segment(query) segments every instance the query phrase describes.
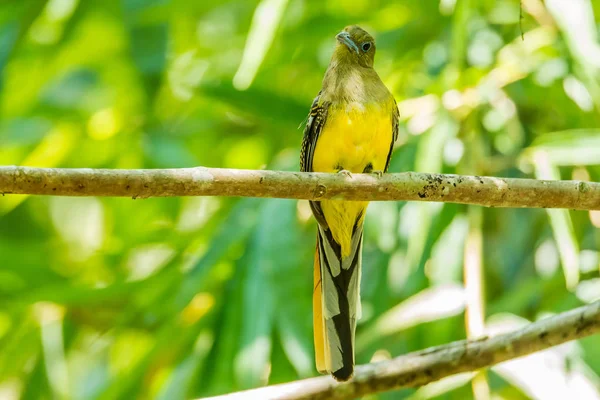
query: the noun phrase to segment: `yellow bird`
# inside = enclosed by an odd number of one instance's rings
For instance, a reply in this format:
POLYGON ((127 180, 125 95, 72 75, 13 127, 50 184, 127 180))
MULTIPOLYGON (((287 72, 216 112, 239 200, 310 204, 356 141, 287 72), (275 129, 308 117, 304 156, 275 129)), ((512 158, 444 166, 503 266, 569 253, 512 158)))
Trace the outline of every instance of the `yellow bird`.
MULTIPOLYGON (((301 154, 301 172, 337 172, 349 176, 353 173, 375 173, 379 175, 388 169, 391 154, 398 132, 398 109, 393 96, 383 83, 373 67, 376 48, 373 37, 358 26, 348 26, 336 36, 337 42, 330 64, 325 74, 321 90, 313 102, 304 132, 301 154)), ((356 321, 361 315, 360 292, 363 222, 368 202, 360 201, 327 200, 310 202, 311 209, 318 223, 317 241, 314 265, 313 317, 316 366, 320 373, 331 373, 337 381, 346 381, 352 377, 354 370, 354 348, 356 321)))

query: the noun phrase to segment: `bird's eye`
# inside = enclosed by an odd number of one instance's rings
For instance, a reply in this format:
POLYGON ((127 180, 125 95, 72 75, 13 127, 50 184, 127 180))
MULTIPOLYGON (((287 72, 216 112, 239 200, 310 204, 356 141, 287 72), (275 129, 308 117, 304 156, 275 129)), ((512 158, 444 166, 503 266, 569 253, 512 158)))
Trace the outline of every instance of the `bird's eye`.
POLYGON ((371 43, 369 42, 367 42, 362 45, 362 50, 365 52, 367 52, 370 48, 371 47, 371 43))

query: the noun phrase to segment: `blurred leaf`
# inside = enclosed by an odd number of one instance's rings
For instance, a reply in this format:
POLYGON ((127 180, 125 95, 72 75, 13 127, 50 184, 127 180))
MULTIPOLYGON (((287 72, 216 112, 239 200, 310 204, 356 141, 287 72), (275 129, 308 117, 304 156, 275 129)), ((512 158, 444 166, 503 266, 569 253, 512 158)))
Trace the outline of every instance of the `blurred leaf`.
POLYGON ((462 215, 457 215, 439 237, 432 249, 430 263, 427 274, 432 284, 439 284, 453 282, 462 282, 464 244, 467 236, 469 225, 467 218, 462 215))
POLYGON ((548 10, 556 20, 559 26, 566 36, 567 41, 575 59, 583 65, 588 64, 600 69, 600 43, 598 43, 598 32, 595 26, 594 15, 591 0, 574 0, 567 4, 559 0, 547 0, 546 3, 548 10))
POLYGON ((123 4, 125 19, 130 37, 130 44, 131 56, 138 70, 144 79, 144 86, 149 98, 153 98, 158 88, 162 74, 166 64, 168 33, 168 26, 166 22, 168 15, 168 9, 164 0, 151 0, 147 1, 131 0, 124 0, 123 4))
POLYGON ((273 40, 274 36, 283 16, 288 0, 263 0, 258 4, 253 17, 253 21, 248 34, 245 48, 241 63, 233 79, 233 84, 236 89, 243 90, 249 88, 273 40))
MULTIPOLYGON (((568 210, 558 209, 547 209, 547 211, 558 248, 565 277, 567 289, 573 290, 579 281, 579 247, 577 239, 575 235, 571 218, 568 210)), ((540 179, 560 179, 560 175, 558 169, 549 161, 545 152, 540 151, 534 157, 536 169, 536 177, 540 179)))
POLYGON ((198 164, 193 154, 180 141, 173 138, 153 135, 146 139, 146 153, 151 165, 153 165, 159 168, 184 168, 197 166, 198 164))
POLYGON ((90 106, 89 101, 86 101, 92 91, 98 84, 98 76, 94 71, 87 69, 82 69, 69 73, 61 79, 50 84, 44 92, 41 101, 54 107, 68 109, 77 109, 81 107, 86 108, 90 106))
MULTIPOLYGON (((266 383, 267 364, 271 350, 271 337, 273 314, 275 303, 273 297, 273 288, 269 279, 269 272, 273 268, 272 261, 263 256, 262 252, 268 252, 270 238, 262 233, 269 225, 260 223, 258 230, 254 237, 249 263, 249 275, 245 283, 242 316, 243 316, 240 349, 236 357, 235 367, 237 379, 240 384, 241 388, 247 388, 266 383)), ((264 223, 266 215, 272 217, 268 212, 272 208, 266 205, 261 208, 261 219, 264 223)))
MULTIPOLYGON (((61 163, 68 155, 72 149, 75 141, 77 133, 72 126, 65 125, 54 128, 45 137, 25 159, 19 164, 27 166, 35 166, 54 167, 61 163)), ((0 215, 10 212, 29 196, 20 194, 19 196, 4 197, 0 199, 0 215)))
MULTIPOLYGON (((579 357, 576 343, 568 343, 563 345, 514 360, 508 361, 495 366, 492 370, 514 385, 518 387, 527 395, 532 398, 546 398, 575 396, 579 399, 599 399, 600 395, 597 391, 599 380, 595 374, 582 371, 587 369, 579 357)), ((488 326, 488 332, 492 335, 509 332, 523 327, 528 321, 524 320, 513 315, 504 314, 491 317, 488 326)))
POLYGON ((175 297, 175 303, 178 308, 185 306, 199 289, 209 269, 215 265, 233 246, 242 241, 249 235, 258 217, 257 206, 258 202, 254 199, 245 199, 238 202, 234 208, 230 213, 226 221, 222 223, 219 230, 213 237, 211 241, 211 246, 202 257, 189 271, 181 289, 175 297))
POLYGON ((357 338, 357 351, 376 342, 385 336, 391 335, 419 324, 453 316, 463 312, 465 304, 465 299, 464 290, 461 286, 454 284, 445 284, 426 289, 393 308, 385 312, 375 321, 373 325, 363 330, 357 338))
POLYGON ((21 146, 36 144, 43 138, 44 134, 52 129, 52 123, 49 119, 41 118, 28 118, 26 119, 14 119, 5 124, 0 134, 0 144, 2 147, 14 145, 21 146))
MULTIPOLYGON (((433 221, 443 207, 443 204, 429 203, 417 203, 414 211, 417 215, 413 218, 418 221, 414 226, 414 230, 409 235, 406 259, 409 266, 420 274, 431 251, 433 243, 429 234, 433 221)), ((428 132, 424 134, 424 138, 420 141, 415 160, 415 170, 421 172, 441 172, 443 148, 447 140, 455 136, 458 132, 458 126, 454 120, 447 115, 442 114, 438 116, 439 120, 435 126, 428 132)))
MULTIPOLYGON (((8 60, 11 54, 26 35, 34 21, 42 12, 47 4, 48 0, 33 0, 26 3, 17 4, 17 2, 8 2, 2 6, 7 8, 1 11, 4 11, 3 16, 12 16, 13 20, 4 21, 0 28, 0 73, 3 72, 4 67, 8 60)), ((0 81, 0 94, 2 91, 2 84, 0 81)))
POLYGON ((253 87, 242 92, 238 91, 228 84, 218 84, 206 82, 200 86, 200 93, 207 96, 232 105, 243 111, 250 113, 255 117, 280 123, 284 123, 292 129, 298 128, 306 117, 310 107, 309 102, 301 103, 285 95, 282 96, 274 92, 256 88, 253 87))
POLYGON ((195 373, 204 359, 207 355, 213 343, 213 339, 211 333, 202 331, 196 340, 192 354, 189 355, 179 364, 175 368, 157 399, 158 400, 183 400, 188 398, 188 391, 195 373))
POLYGON ((296 247, 298 236, 294 229, 290 229, 295 218, 295 202, 275 199, 267 199, 261 208, 258 227, 251 242, 249 266, 250 274, 246 281, 241 348, 236 360, 237 376, 242 388, 255 386, 265 381, 271 347, 271 337, 276 311, 287 316, 281 317, 282 325, 282 343, 294 366, 303 374, 307 375, 311 359, 309 351, 305 344, 290 337, 290 330, 294 330, 298 333, 303 332, 291 321, 298 318, 290 318, 293 313, 301 310, 294 304, 294 300, 289 295, 288 289, 280 287, 280 283, 294 272, 289 261, 298 259, 296 247), (258 309, 256 302, 258 298, 259 304, 258 309))
POLYGON ((416 400, 436 398, 467 384, 472 380, 475 375, 475 372, 467 372, 448 377, 432 383, 425 385, 418 389, 414 395, 409 398, 412 400, 416 400))
POLYGON ((564 131, 549 133, 539 136, 523 154, 528 159, 535 162, 535 154, 539 151, 544 152, 549 162, 553 165, 559 166, 590 165, 598 164, 598 160, 600 160, 600 129, 576 129, 564 131))

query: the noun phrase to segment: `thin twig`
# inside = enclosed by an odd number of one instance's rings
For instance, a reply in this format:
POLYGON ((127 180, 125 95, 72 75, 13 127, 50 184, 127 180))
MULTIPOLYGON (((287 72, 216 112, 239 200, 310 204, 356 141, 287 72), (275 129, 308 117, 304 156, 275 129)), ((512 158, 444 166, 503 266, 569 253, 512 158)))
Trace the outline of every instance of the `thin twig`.
POLYGON ((68 196, 114 196, 138 198, 176 196, 230 196, 319 200, 328 199, 361 200, 408 200, 459 203, 493 207, 564 208, 586 210, 600 210, 600 183, 573 181, 558 181, 419 173, 411 172, 387 174, 380 178, 375 174, 355 174, 350 177, 337 174, 207 168, 158 169, 148 170, 73 169, 60 169, 7 166, 0 168, 0 194, 22 194, 68 196))
POLYGON ((329 376, 318 377, 210 398, 212 400, 256 399, 266 400, 273 399, 291 400, 350 399, 374 393, 403 388, 419 386, 459 373, 476 370, 536 352, 576 339, 600 332, 600 301, 532 323, 521 329, 514 332, 472 341, 459 341, 409 354, 389 360, 357 367, 355 377, 347 383, 337 383, 329 376))

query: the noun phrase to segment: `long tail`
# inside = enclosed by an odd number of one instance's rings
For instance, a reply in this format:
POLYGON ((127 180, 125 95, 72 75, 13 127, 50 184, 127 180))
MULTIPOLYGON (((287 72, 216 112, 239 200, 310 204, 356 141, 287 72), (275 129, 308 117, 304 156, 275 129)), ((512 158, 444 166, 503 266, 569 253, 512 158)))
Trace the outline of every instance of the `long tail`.
POLYGON ((314 266, 313 320, 314 326, 314 337, 317 369, 322 373, 331 373, 337 381, 346 381, 352 377, 354 370, 354 348, 356 321, 360 318, 361 311, 360 300, 360 285, 363 229, 361 224, 356 224, 353 232, 350 255, 342 258, 340 246, 333 238, 330 231, 319 226, 314 266))

